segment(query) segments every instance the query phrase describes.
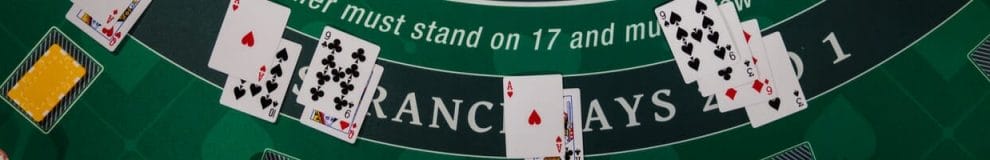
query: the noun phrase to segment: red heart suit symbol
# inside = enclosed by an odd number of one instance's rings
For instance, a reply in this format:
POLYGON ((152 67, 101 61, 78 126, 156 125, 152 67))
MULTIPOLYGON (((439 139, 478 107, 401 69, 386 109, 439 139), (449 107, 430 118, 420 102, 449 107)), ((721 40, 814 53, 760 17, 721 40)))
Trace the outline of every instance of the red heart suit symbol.
POLYGON ((265 67, 264 65, 259 69, 258 76, 258 81, 261 81, 263 79, 264 75, 267 71, 266 65, 265 67))
POLYGON ((533 110, 529 116, 528 121, 529 124, 535 126, 540 125, 541 121, 541 118, 539 114, 534 110, 533 110))
POLYGON ((239 0, 234 0, 234 4, 232 6, 233 11, 237 11, 237 10, 239 7, 239 0))
POLYGON ((241 42, 242 44, 248 47, 253 47, 255 40, 253 35, 253 31, 250 32, 246 34, 242 37, 241 42))
POLYGON ((341 128, 343 129, 347 129, 350 125, 348 122, 344 121, 340 121, 340 123, 339 123, 341 128))
POLYGON ((507 90, 507 95, 510 99, 513 95, 513 89, 511 81, 509 81, 508 84, 508 86, 506 90, 507 90))
POLYGON ((730 88, 726 91, 725 95, 731 100, 734 100, 734 98, 737 92, 734 88, 730 88))
POLYGON ((744 32, 744 37, 746 42, 749 43, 751 38, 751 37, 750 33, 744 31, 743 34, 744 32))
POLYGON ((559 136, 558 136, 555 141, 556 143, 557 151, 560 152, 563 144, 562 141, 561 137, 559 136))

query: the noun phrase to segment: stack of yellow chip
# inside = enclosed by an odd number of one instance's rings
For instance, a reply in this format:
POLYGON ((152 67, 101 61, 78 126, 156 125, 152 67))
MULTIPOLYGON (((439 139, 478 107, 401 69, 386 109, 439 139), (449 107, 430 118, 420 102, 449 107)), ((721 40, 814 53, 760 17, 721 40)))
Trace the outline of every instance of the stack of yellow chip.
POLYGON ((56 107, 65 95, 69 93, 72 89, 86 73, 86 69, 81 65, 58 44, 52 44, 41 57, 13 87, 7 94, 12 100, 16 103, 36 122, 42 121, 49 112, 56 107))

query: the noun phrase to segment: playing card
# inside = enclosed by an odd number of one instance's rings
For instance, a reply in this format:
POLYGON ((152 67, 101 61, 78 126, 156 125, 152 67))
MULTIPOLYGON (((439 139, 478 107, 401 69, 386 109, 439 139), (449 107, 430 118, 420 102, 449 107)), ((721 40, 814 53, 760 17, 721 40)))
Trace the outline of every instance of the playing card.
MULTIPOLYGON (((698 79, 699 92, 704 96, 712 95, 726 87, 739 85, 752 80, 756 77, 746 72, 748 64, 746 62, 749 58, 744 58, 739 53, 738 47, 733 40, 725 19, 720 12, 720 9, 714 6, 714 0, 698 0, 698 4, 709 4, 706 6, 711 6, 715 7, 702 12, 704 17, 710 17, 712 21, 707 29, 701 30, 707 30, 704 36, 708 43, 714 43, 715 49, 710 52, 714 56, 707 57, 715 59, 720 62, 716 64, 717 68, 709 68, 710 70, 702 70, 698 79)), ((701 26, 705 26, 704 19, 701 26)))
POLYGON ((701 57, 705 57, 709 54, 701 54, 702 50, 710 50, 714 48, 707 44, 698 43, 701 36, 701 32, 694 32, 701 22, 701 20, 695 16, 685 17, 691 14, 696 14, 692 10, 697 4, 690 0, 677 0, 673 1, 669 1, 665 4, 655 9, 655 13, 659 21, 666 40, 670 48, 679 70, 685 83, 695 82, 699 71, 715 66, 709 65, 717 62, 707 58, 702 61, 701 57))
POLYGON ((565 122, 564 131, 565 139, 564 143, 565 149, 563 158, 569 160, 579 160, 584 159, 582 124, 582 110, 580 89, 576 88, 563 90, 564 96, 564 100, 565 122))
POLYGON ((152 0, 136 0, 130 1, 108 0, 95 0, 102 3, 82 3, 72 6, 65 17, 68 21, 77 27, 104 47, 113 52, 138 20, 152 0), (82 4, 85 4, 98 9, 90 9, 82 4))
POLYGON ((759 127, 795 113, 808 107, 805 97, 798 80, 785 45, 779 32, 775 32, 765 36, 763 40, 764 41, 767 55, 767 59, 770 65, 773 84, 772 93, 772 98, 764 103, 746 106, 746 111, 751 124, 754 128, 759 127))
POLYGON ((657 8, 656 13, 664 32, 665 36, 677 62, 686 83, 698 81, 699 91, 704 97, 713 94, 726 86, 734 86, 746 81, 745 69, 730 65, 743 62, 738 54, 730 37, 724 20, 713 0, 674 0, 657 8))
POLYGON ((725 26, 727 29, 728 37, 724 38, 731 38, 731 42, 733 43, 734 50, 737 54, 736 55, 740 57, 740 61, 732 61, 735 62, 745 62, 746 58, 750 57, 751 53, 750 48, 747 42, 750 38, 749 33, 744 32, 735 6, 737 6, 731 1, 726 1, 717 7, 724 22, 725 26))
POLYGON ((114 11, 119 12, 123 10, 118 10, 126 6, 133 1, 131 0, 73 0, 74 5, 80 6, 84 10, 88 11, 98 19, 104 19, 113 14, 114 11))
POLYGON ((724 94, 717 96, 720 112, 726 112, 741 108, 747 105, 765 102, 771 98, 772 84, 771 83, 772 76, 770 66, 766 58, 766 52, 757 20, 749 20, 742 23, 742 27, 745 33, 749 35, 748 43, 751 50, 752 56, 751 61, 755 66, 756 79, 748 83, 733 87, 728 88, 722 92, 724 94))
POLYGON ((740 85, 728 85, 719 90, 715 96, 717 97, 720 112, 726 112, 741 108, 745 105, 765 101, 769 98, 761 95, 765 82, 761 81, 757 69, 757 65, 758 59, 753 56, 753 52, 757 50, 763 51, 762 44, 754 46, 750 44, 754 37, 760 37, 758 26, 756 30, 745 30, 739 20, 738 15, 733 2, 726 2, 719 6, 721 12, 729 29, 729 32, 734 43, 737 48, 737 52, 742 62, 729 65, 741 69, 739 73, 742 73, 746 81, 740 85))
MULTIPOLYGON (((766 48, 766 44, 760 30, 758 22, 755 18, 751 20, 748 20, 742 23, 742 29, 751 36, 748 41, 750 47, 753 59, 752 62, 756 65, 756 69, 757 79, 766 81, 770 83, 769 79, 773 78, 771 68, 767 60, 768 54, 766 48)), ((768 90, 770 85, 764 85, 764 91, 768 90)), ((766 95, 771 95, 767 93, 763 93, 766 95)))
POLYGON ((561 156, 528 158, 532 160, 549 159, 580 160, 584 158, 583 142, 582 123, 581 98, 580 89, 577 88, 563 89, 564 119, 564 151, 561 156))
POLYGON ((274 52, 278 46, 290 12, 288 8, 266 0, 231 0, 213 49, 208 66, 218 71, 226 73, 230 76, 254 82, 261 81, 265 74, 272 66, 268 66, 272 61, 274 52))
POLYGON ((323 105, 310 105, 306 106, 300 119, 303 124, 353 144, 358 137, 360 129, 363 125, 362 123, 366 115, 376 91, 381 77, 384 70, 382 66, 375 65, 372 72, 367 72, 368 76, 370 77, 361 82, 354 82, 368 87, 361 88, 360 92, 353 92, 356 96, 356 101, 353 101, 353 106, 343 108, 338 110, 332 107, 343 105, 348 102, 336 102, 323 105))
POLYGON ((503 78, 503 94, 504 105, 503 124, 506 140, 506 157, 511 158, 548 157, 563 155, 564 150, 564 112, 564 104, 560 98, 563 97, 562 80, 562 75, 540 75, 536 76, 513 76, 503 78))
POLYGON ((347 110, 354 107, 354 103, 360 101, 361 91, 356 89, 363 89, 365 84, 360 82, 367 82, 371 71, 378 57, 380 49, 377 45, 331 27, 327 26, 322 33, 315 52, 306 72, 300 92, 297 98, 297 102, 306 106, 331 106, 335 112, 347 110))
POLYGON ((261 82, 254 82, 234 77, 228 76, 224 89, 220 99, 220 103, 226 106, 265 120, 271 122, 275 122, 278 116, 280 108, 284 103, 284 98, 295 68, 302 46, 299 44, 283 39, 279 48, 274 55, 274 59, 270 66, 271 67, 261 82))

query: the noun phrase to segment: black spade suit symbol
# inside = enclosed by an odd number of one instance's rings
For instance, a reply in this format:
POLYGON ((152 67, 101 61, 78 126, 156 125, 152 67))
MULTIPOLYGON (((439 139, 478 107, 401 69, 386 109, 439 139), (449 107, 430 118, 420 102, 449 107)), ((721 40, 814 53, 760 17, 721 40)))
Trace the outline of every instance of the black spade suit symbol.
POLYGON ((693 53, 693 47, 694 47, 692 43, 688 43, 686 44, 681 46, 681 50, 688 55, 692 55, 693 53))
POLYGON ((267 109, 273 102, 273 100, 267 96, 263 96, 260 100, 260 103, 262 107, 262 109, 267 109))
POLYGON ((700 1, 699 0, 696 4, 696 5, 695 9, 696 13, 705 13, 703 12, 707 10, 707 5, 706 5, 700 1))
POLYGON ((276 77, 281 77, 283 75, 283 71, 281 65, 279 64, 275 66, 271 68, 272 69, 268 72, 272 75, 276 77))
POLYGON ((713 29, 711 28, 714 24, 714 20, 707 16, 704 16, 702 20, 702 28, 709 29, 713 29))
POLYGON ((286 48, 281 50, 276 54, 276 59, 280 61, 287 61, 288 57, 286 48))
POLYGON ((698 71, 698 70, 700 66, 700 60, 697 58, 693 58, 692 56, 692 59, 688 62, 689 68, 690 66, 693 70, 698 71))
POLYGON ((678 25, 682 21, 682 17, 678 14, 674 12, 671 12, 671 15, 668 22, 667 21, 667 25, 671 24, 678 25))
POLYGON ((717 47, 713 53, 714 53, 714 55, 720 59, 722 59, 724 60, 727 50, 725 47, 717 47))
POLYGON ((243 87, 239 86, 233 89, 235 97, 235 99, 239 99, 245 95, 246 91, 243 87))
POLYGON ((693 39, 699 42, 702 40, 703 34, 702 30, 698 29, 694 29, 692 33, 690 34, 693 39))
POLYGON ((768 101, 769 106, 775 110, 779 110, 780 103, 781 101, 779 97, 772 99, 768 101))
POLYGON ((255 84, 251 84, 249 88, 249 89, 252 94, 252 96, 256 96, 261 90, 262 89, 261 86, 255 84))
POLYGON ((684 40, 684 38, 688 36, 688 35, 687 31, 682 28, 679 27, 676 34, 676 39, 680 40, 684 40))
POLYGON ((719 38, 719 32, 713 32, 715 33, 710 33, 707 37, 708 40, 712 43, 717 43, 719 38))
POLYGON ((277 89, 279 86, 279 84, 274 81, 276 80, 271 80, 267 81, 265 85, 268 92, 270 93, 277 89))

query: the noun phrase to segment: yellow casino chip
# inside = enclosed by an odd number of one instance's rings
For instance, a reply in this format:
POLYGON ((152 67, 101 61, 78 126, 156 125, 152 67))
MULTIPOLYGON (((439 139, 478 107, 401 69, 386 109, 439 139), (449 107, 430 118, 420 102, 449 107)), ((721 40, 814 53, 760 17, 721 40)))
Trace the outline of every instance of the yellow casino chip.
POLYGON ((86 74, 86 69, 70 55, 58 44, 51 44, 46 51, 17 82, 7 94, 12 100, 16 103, 36 122, 42 121, 49 112, 59 104, 59 103, 86 74))

